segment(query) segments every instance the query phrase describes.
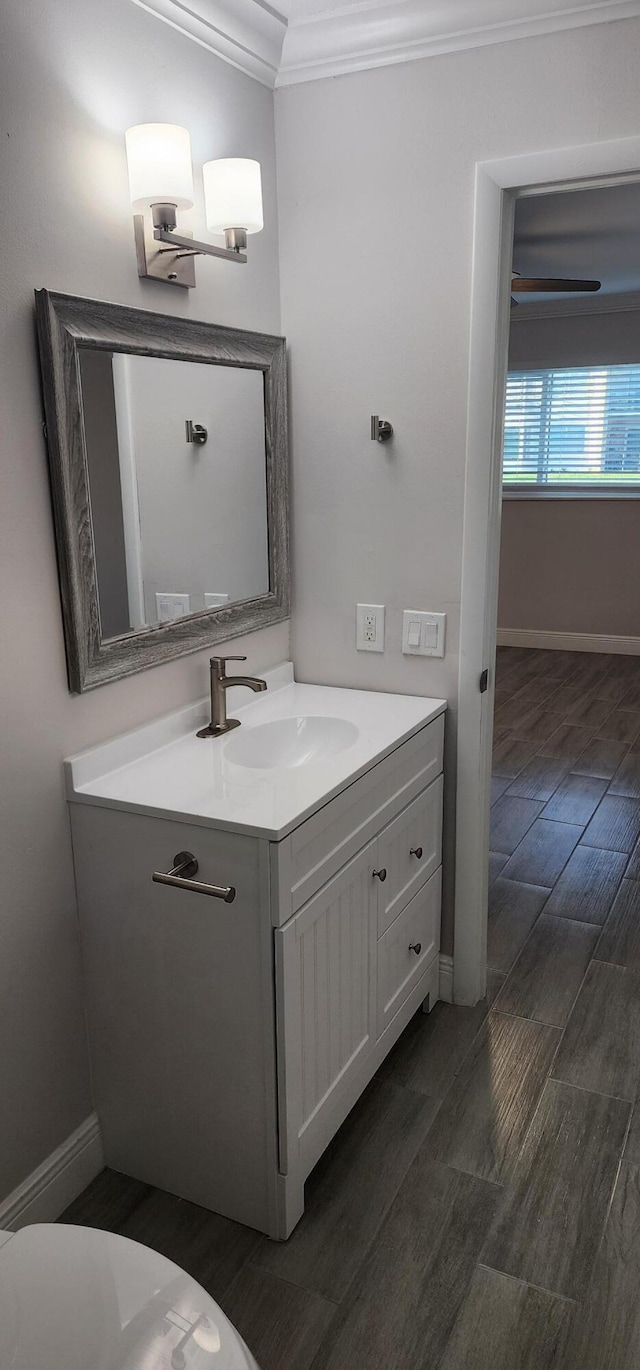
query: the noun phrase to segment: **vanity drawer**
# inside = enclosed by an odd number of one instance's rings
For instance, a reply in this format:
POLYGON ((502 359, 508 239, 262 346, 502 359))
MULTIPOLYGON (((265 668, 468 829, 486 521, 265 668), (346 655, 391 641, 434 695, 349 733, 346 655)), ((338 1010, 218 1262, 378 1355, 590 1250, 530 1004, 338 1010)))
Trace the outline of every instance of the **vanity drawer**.
POLYGON ((387 872, 384 881, 378 879, 378 937, 382 936, 395 920, 404 907, 441 865, 443 776, 439 776, 433 783, 399 814, 397 818, 378 837, 376 857, 378 869, 387 872))
POLYGON ((371 839, 376 835, 441 773, 443 765, 444 715, 440 716, 390 754, 271 849, 277 885, 272 903, 275 925, 281 925, 371 839))
POLYGON ((431 877, 427 884, 418 892, 378 942, 377 977, 377 1033, 380 1037, 439 950, 441 903, 441 866, 431 877), (413 949, 419 947, 419 952, 413 949))

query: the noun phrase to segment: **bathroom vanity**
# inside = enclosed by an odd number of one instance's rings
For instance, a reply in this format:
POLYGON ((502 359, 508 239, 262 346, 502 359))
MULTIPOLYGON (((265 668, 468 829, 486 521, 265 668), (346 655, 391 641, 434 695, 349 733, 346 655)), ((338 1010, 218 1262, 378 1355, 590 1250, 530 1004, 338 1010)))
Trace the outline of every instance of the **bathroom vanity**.
POLYGON ((288 663, 266 674, 268 692, 255 698, 229 690, 229 708, 243 725, 224 738, 196 738, 207 712, 202 702, 67 762, 95 1100, 107 1165, 279 1238, 288 1236, 303 1212, 305 1179, 414 1012, 438 999, 444 701, 297 684, 288 663))

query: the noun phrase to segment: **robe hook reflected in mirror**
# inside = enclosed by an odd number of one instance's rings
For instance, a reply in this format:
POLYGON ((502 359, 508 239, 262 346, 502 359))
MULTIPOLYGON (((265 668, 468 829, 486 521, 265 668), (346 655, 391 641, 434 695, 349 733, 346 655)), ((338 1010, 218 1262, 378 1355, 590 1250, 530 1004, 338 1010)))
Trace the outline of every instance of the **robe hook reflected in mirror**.
POLYGON ((208 436, 208 429, 201 424, 195 423, 190 419, 186 419, 185 424, 186 440, 187 444, 193 444, 197 446, 202 446, 207 442, 208 436))

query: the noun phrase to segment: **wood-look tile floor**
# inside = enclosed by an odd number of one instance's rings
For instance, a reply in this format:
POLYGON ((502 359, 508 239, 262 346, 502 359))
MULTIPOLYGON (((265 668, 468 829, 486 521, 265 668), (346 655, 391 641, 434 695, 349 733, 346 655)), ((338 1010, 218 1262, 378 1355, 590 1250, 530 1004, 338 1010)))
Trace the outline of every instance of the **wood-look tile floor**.
POLYGON ((278 1244, 205 1210, 107 1170, 60 1219, 119 1231, 168 1255, 206 1287, 244 1335, 262 1370, 633 1370, 640 1365, 640 975, 640 658, 500 648, 497 664, 487 1000, 470 1010, 439 1003, 429 1017, 417 1014, 310 1178, 305 1215, 287 1244, 278 1244))

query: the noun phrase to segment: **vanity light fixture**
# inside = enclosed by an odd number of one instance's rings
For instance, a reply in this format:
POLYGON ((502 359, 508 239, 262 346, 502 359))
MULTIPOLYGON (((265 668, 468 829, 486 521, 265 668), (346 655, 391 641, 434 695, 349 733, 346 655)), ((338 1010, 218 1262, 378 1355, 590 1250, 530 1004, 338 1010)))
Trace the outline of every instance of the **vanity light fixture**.
POLYGON ((134 126, 125 133, 131 199, 134 209, 134 227, 139 276, 187 287, 195 286, 195 255, 214 256, 238 263, 246 263, 246 235, 262 230, 263 220, 260 164, 252 159, 228 158, 206 163, 203 168, 207 227, 213 232, 225 235, 225 248, 177 232, 177 210, 193 207, 193 183, 189 131, 176 125, 155 123, 134 126))

